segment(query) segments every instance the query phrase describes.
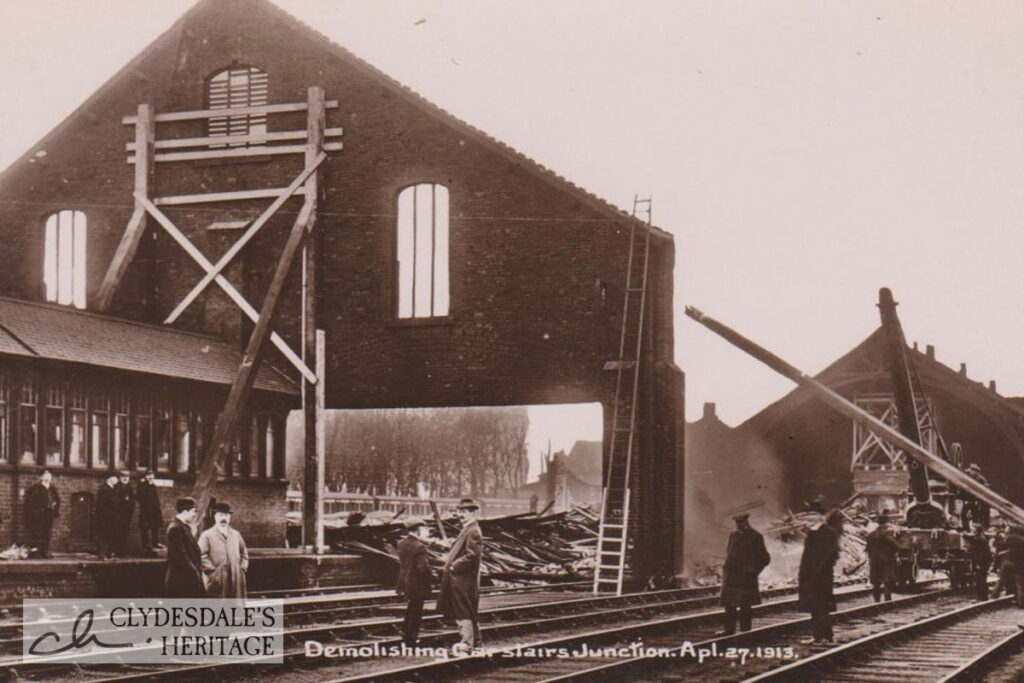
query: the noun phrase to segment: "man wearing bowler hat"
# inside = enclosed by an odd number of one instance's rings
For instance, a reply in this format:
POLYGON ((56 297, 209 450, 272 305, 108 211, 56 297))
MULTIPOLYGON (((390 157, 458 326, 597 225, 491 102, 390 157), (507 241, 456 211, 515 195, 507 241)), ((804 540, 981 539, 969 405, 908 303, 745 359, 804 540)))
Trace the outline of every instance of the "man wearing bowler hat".
POLYGON ((430 595, 432 575, 428 560, 427 550, 423 540, 426 536, 427 528, 425 523, 421 518, 411 517, 403 521, 407 533, 397 544, 400 567, 396 591, 399 596, 404 596, 408 601, 402 631, 404 644, 413 648, 417 642, 422 616, 424 600, 430 595))
POLYGON ((457 512, 462 523, 462 528, 448 554, 442 576, 437 608, 445 618, 455 620, 460 634, 460 641, 452 649, 457 654, 466 654, 483 645, 478 620, 479 594, 479 577, 482 554, 482 536, 476 517, 479 507, 473 499, 463 498, 457 506, 457 512))
POLYGON ((197 518, 197 502, 192 498, 179 498, 175 505, 176 515, 167 529, 167 554, 165 580, 165 597, 170 598, 206 598, 206 593, 201 568, 201 553, 191 526, 197 518))
POLYGON ((213 505, 214 525, 201 534, 198 543, 201 555, 201 564, 206 585, 207 597, 213 598, 245 600, 246 595, 246 577, 249 561, 246 545, 240 533, 230 526, 232 517, 232 508, 227 502, 218 502, 213 505))
POLYGON ((724 608, 725 635, 735 633, 737 613, 738 611, 740 631, 750 631, 752 623, 752 605, 760 604, 758 575, 771 561, 762 535, 750 527, 747 513, 734 515, 736 530, 729 535, 723 572, 720 603, 724 608))

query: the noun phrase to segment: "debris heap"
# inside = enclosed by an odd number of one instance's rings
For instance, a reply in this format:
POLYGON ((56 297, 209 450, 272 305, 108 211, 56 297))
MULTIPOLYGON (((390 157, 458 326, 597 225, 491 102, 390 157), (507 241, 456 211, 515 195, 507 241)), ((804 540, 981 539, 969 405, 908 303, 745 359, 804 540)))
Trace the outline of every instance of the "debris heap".
MULTIPOLYGON (((481 579, 486 584, 509 582, 558 582, 587 580, 592 576, 598 532, 599 515, 585 507, 574 507, 571 511, 541 516, 530 513, 478 520, 484 540, 481 579)), ((364 519, 355 518, 325 529, 326 541, 336 552, 388 559, 397 567, 397 543, 406 532, 400 519, 383 523, 371 516, 364 519)), ((449 548, 460 529, 456 519, 442 519, 446 541, 435 520, 427 520, 430 536, 425 542, 431 567, 440 573, 449 548)))

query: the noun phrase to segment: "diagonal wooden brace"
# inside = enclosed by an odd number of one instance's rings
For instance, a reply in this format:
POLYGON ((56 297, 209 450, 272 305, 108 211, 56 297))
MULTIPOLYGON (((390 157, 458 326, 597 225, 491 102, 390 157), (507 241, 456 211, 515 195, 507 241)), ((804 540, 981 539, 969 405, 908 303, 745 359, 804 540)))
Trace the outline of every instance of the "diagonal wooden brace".
MULTIPOLYGON (((151 200, 136 192, 135 199, 201 267, 209 274, 215 266, 189 240, 174 224, 171 220, 154 205, 151 200)), ((217 274, 213 279, 221 288, 242 310, 256 325, 260 325, 260 315, 251 305, 223 275, 217 274)), ((311 384, 315 384, 317 379, 315 374, 275 331, 269 337, 274 344, 311 384)), ((310 212, 304 207, 296 222, 305 224, 309 219, 310 212)))
POLYGON ((218 467, 225 459, 230 441, 238 420, 245 408, 266 348, 265 342, 278 309, 285 281, 304 242, 315 226, 315 202, 307 202, 292 228, 277 265, 241 363, 223 410, 218 417, 210 444, 210 449, 197 474, 193 495, 197 501, 199 510, 205 511, 210 499, 212 489, 217 479, 218 467))
POLYGON ((277 211, 306 181, 317 169, 326 158, 326 153, 321 151, 316 157, 254 222, 227 252, 223 255, 182 300, 167 318, 165 324, 173 324, 187 308, 199 295, 221 272, 277 211))

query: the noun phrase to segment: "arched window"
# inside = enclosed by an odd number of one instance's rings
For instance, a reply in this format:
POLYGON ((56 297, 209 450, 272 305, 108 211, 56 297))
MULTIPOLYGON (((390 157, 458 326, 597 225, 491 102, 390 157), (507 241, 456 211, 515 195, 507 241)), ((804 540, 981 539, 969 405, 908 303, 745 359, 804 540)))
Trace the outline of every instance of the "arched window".
MULTIPOLYGON (((221 109, 260 106, 266 105, 268 101, 268 78, 266 73, 258 67, 250 66, 232 66, 216 73, 208 79, 207 98, 207 108, 212 109, 221 109)), ((260 135, 267 132, 266 114, 241 115, 210 118, 208 124, 208 136, 247 135, 260 135)), ((231 146, 245 145, 241 142, 231 146)))
POLYGON ((62 210, 50 215, 45 222, 44 259, 44 283, 46 300, 66 305, 71 304, 78 308, 86 308, 86 216, 83 212, 75 210, 62 210))
POLYGON ((399 318, 422 318, 448 316, 449 310, 449 194, 445 185, 433 183, 423 183, 404 188, 397 198, 397 245, 398 283, 397 314, 399 318))

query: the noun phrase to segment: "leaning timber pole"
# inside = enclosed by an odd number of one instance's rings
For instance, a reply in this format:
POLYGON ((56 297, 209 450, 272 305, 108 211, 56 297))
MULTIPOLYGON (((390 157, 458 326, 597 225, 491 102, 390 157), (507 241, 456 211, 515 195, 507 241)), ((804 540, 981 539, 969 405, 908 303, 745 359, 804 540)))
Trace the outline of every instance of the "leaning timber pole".
POLYGON ((968 476, 954 466, 915 443, 888 425, 863 410, 834 391, 732 329, 691 306, 686 306, 687 315, 747 353, 794 382, 811 390, 826 403, 887 442, 900 449, 909 456, 949 482, 970 493, 999 511, 1001 515, 1019 525, 1024 525, 1024 510, 968 476))

